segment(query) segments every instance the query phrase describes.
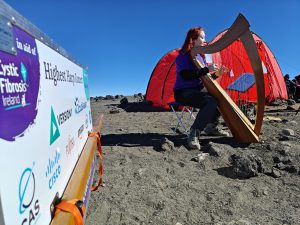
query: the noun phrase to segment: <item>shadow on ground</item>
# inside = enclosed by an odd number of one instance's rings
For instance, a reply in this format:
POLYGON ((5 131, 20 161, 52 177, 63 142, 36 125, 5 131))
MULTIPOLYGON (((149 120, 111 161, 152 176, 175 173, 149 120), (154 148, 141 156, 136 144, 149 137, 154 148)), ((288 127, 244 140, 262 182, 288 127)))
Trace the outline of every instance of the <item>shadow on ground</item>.
MULTIPOLYGON (((102 142, 102 146, 112 146, 133 147, 137 147, 142 146, 147 147, 152 147, 159 152, 159 146, 161 146, 163 138, 166 138, 174 143, 175 147, 183 146, 187 149, 189 149, 187 145, 187 136, 184 134, 171 134, 165 135, 167 134, 153 133, 129 133, 125 134, 112 134, 102 135, 101 138, 102 142)), ((201 145, 204 146, 211 142, 223 144, 228 144, 234 148, 239 147, 245 147, 245 144, 240 144, 236 143, 232 137, 214 137, 209 136, 201 138, 201 145)))
POLYGON ((157 147, 161 145, 161 142, 164 137, 168 139, 173 142, 175 146, 179 146, 185 144, 186 140, 186 136, 181 134, 177 135, 176 134, 172 135, 168 135, 156 133, 147 133, 143 134, 137 133, 129 133, 127 134, 114 134, 102 135, 101 138, 102 142, 102 146, 118 146, 129 147, 148 146, 157 147))

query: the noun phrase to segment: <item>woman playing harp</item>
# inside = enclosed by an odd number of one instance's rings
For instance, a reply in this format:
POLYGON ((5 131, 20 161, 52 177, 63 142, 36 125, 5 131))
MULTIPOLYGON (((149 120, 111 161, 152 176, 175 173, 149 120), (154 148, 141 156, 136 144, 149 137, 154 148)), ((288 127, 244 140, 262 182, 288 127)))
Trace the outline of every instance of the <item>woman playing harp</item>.
POLYGON ((203 83, 211 95, 214 96, 218 103, 218 107, 235 140, 240 143, 245 143, 258 142, 262 126, 264 112, 265 98, 265 92, 264 77, 262 68, 262 64, 255 41, 249 28, 251 26, 242 14, 239 14, 237 18, 232 25, 220 39, 205 46, 195 46, 190 50, 190 54, 193 64, 199 69, 204 67, 203 63, 198 59, 198 55, 216 53, 221 51, 226 48, 234 42, 238 40, 242 45, 242 49, 245 50, 246 58, 249 59, 250 72, 254 79, 257 99, 255 109, 256 114, 253 118, 253 124, 244 113, 235 103, 221 86, 208 74, 204 76, 200 77, 203 83))
POLYGON ((218 126, 218 118, 220 114, 217 107, 217 103, 214 97, 210 95, 204 87, 200 77, 210 73, 216 78, 226 72, 227 72, 227 68, 222 66, 218 67, 213 64, 209 66, 207 65, 204 54, 197 54, 197 60, 203 64, 202 68, 198 68, 194 65, 190 56, 190 52, 193 47, 201 46, 205 44, 205 34, 204 29, 200 27, 190 29, 187 33, 186 38, 179 55, 176 59, 176 81, 174 87, 174 96, 176 101, 182 104, 200 109, 193 124, 192 124, 188 138, 188 146, 193 149, 200 149, 199 136, 203 130, 208 134, 212 135, 229 136, 228 132, 221 130, 218 126))

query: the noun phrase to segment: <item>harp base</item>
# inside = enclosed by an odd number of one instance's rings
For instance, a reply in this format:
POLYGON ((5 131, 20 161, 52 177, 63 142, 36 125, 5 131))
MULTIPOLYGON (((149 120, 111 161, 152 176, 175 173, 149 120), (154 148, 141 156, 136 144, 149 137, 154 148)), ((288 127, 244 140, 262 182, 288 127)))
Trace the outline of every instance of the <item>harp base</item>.
POLYGON ((205 76, 201 77, 202 80, 205 86, 211 95, 214 96, 218 103, 218 107, 221 114, 225 122, 229 128, 235 140, 239 143, 250 143, 259 142, 259 135, 254 132, 254 126, 236 105, 228 95, 216 81, 211 78, 210 73, 205 76))

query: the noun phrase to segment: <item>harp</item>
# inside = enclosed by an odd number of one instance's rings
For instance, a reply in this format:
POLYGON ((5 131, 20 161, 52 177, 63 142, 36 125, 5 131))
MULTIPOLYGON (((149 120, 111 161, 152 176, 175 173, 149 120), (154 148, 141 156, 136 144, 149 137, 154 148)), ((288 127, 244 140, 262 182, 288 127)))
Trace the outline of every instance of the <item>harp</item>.
POLYGON ((211 95, 215 97, 218 103, 218 107, 220 112, 236 141, 240 143, 248 143, 259 142, 259 136, 261 131, 264 112, 265 99, 264 80, 261 60, 254 40, 251 32, 249 28, 251 26, 242 14, 239 14, 235 21, 224 35, 218 40, 206 46, 198 46, 191 49, 190 55, 194 64, 198 68, 202 68, 204 65, 195 57, 199 54, 212 54, 220 51, 228 46, 236 40, 241 40, 250 61, 255 78, 257 99, 255 123, 253 124, 219 84, 212 78, 210 74, 201 77, 203 83, 211 95))

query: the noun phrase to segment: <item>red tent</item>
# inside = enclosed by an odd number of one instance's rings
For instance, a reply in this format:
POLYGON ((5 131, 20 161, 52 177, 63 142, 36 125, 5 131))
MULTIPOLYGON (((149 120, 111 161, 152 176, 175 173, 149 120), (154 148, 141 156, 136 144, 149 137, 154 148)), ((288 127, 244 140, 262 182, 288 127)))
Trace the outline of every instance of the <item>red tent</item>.
MULTIPOLYGON (((212 63, 222 64, 229 68, 229 71, 217 80, 220 84, 228 93, 235 102, 244 101, 256 102, 256 88, 255 88, 253 72, 248 58, 244 48, 239 40, 237 40, 229 46, 221 51, 210 56, 212 63)), ((173 88, 176 78, 176 66, 175 61, 180 49, 175 49, 163 56, 159 61, 153 71, 149 81, 146 93, 146 100, 152 103, 154 107, 168 108, 167 103, 174 101, 173 88)), ((256 42, 261 59, 264 73, 266 103, 270 103, 276 99, 287 99, 287 92, 283 76, 279 66, 272 52, 259 36, 254 33, 252 34, 256 42)), ((227 31, 224 31, 215 37, 212 42, 217 40, 227 31)))
POLYGON ((152 73, 149 81, 146 93, 146 101, 151 102, 153 106, 158 107, 169 109, 167 103, 174 101, 173 91, 173 87, 176 79, 176 65, 175 60, 179 53, 179 49, 174 49, 162 57, 157 64, 152 73))

